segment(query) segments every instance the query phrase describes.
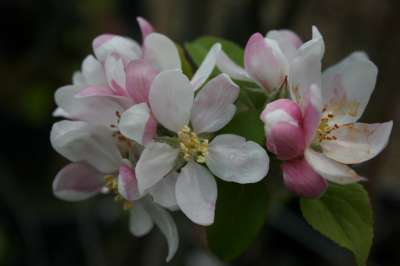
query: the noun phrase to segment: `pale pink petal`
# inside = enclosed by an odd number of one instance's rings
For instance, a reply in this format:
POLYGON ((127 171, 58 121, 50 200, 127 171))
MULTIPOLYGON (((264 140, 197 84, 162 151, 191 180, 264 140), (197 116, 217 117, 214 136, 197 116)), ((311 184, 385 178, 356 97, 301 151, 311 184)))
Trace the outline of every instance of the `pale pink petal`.
POLYGON ((145 144, 153 138, 156 132, 156 122, 150 111, 150 110, 146 103, 142 103, 140 104, 134 105, 129 109, 122 113, 118 126, 121 133, 128 138, 133 140, 141 144, 145 144))
POLYGON ((61 170, 58 173, 53 182, 53 192, 56 197, 68 201, 78 201, 86 199, 91 197, 95 195, 100 192, 104 184, 104 180, 103 178, 104 174, 100 172, 88 165, 83 163, 71 163, 66 166, 61 170))
POLYGON ((315 198, 320 196, 326 189, 329 183, 325 180, 311 168, 304 158, 288 161, 287 161, 282 164, 283 179, 287 188, 291 191, 302 197, 309 198, 315 198))
POLYGON ((113 55, 111 55, 106 58, 104 69, 105 67, 105 71, 107 80, 109 86, 113 91, 115 95, 121 96, 125 96, 127 95, 126 88, 126 77, 124 63, 120 57, 113 55))
POLYGON ((80 121, 69 121, 65 120, 56 123, 53 125, 50 136, 50 140, 53 147, 56 151, 72 162, 85 162, 103 173, 112 173, 117 172, 122 160, 120 153, 112 135, 112 131, 107 127, 99 125, 93 125, 80 121))
POLYGON ((137 163, 135 170, 138 182, 138 186, 139 190, 142 194, 156 184, 172 170, 175 165, 175 161, 179 153, 179 150, 168 145, 164 143, 150 142, 152 143, 148 144, 142 153, 137 163))
POLYGON ((363 162, 373 158, 385 148, 388 142, 392 130, 393 122, 392 121, 378 124, 372 124, 358 123, 345 125, 331 131, 329 135, 331 140, 324 140, 320 143, 324 154, 330 158, 342 163, 349 164, 354 164, 363 162))
POLYGON ((245 48, 244 57, 244 62, 245 68, 248 74, 263 87, 268 90, 279 89, 288 75, 288 63, 285 56, 280 49, 276 41, 269 39, 264 39, 260 33, 255 33, 250 38, 245 48))
POLYGON ((165 36, 161 34, 157 33, 150 33, 144 41, 144 59, 150 63, 154 67, 159 71, 165 70, 176 69, 181 69, 181 64, 179 55, 178 51, 174 42, 165 36))
POLYGON ((221 44, 217 43, 213 45, 204 59, 196 72, 193 76, 190 82, 194 91, 195 91, 200 88, 207 79, 208 79, 215 67, 217 59, 221 50, 221 44))
POLYGON ((319 60, 322 60, 325 50, 325 46, 323 38, 316 26, 312 26, 312 39, 304 43, 298 48, 297 52, 297 56, 303 56, 307 54, 313 54, 317 56, 319 60))
POLYGON ((227 74, 233 79, 241 80, 246 81, 252 81, 251 77, 248 74, 245 69, 238 65, 234 62, 227 56, 223 50, 221 50, 218 57, 217 58, 216 65, 220 71, 227 74))
POLYGON ((346 184, 353 183, 361 181, 366 179, 357 174, 356 172, 346 165, 338 162, 327 157, 323 154, 312 150, 313 149, 306 149, 305 154, 305 159, 316 172, 325 179, 334 183, 342 184, 346 184))
POLYGON ((175 209, 177 208, 177 204, 175 190, 178 174, 177 172, 173 171, 162 179, 161 181, 151 188, 150 193, 156 203, 166 208, 171 209, 175 209))
POLYGON ((269 168, 269 158, 265 150, 259 145, 251 141, 247 141, 242 137, 235 135, 226 134, 222 135, 219 135, 210 142, 208 149, 208 155, 205 162, 213 174, 225 181, 239 183, 243 184, 248 183, 254 183, 259 181, 267 175, 269 168))
POLYGON ((186 166, 182 168, 177 180, 176 189, 176 196, 178 205, 184 214, 193 222, 202 225, 211 225, 214 221, 215 204, 217 199, 217 185, 215 179, 206 168, 193 162, 189 162, 186 166))
POLYGON ((85 78, 81 72, 79 71, 75 71, 73 74, 72 80, 72 84, 76 86, 86 86, 88 85, 85 78))
POLYGON ((193 128, 196 133, 214 132, 225 126, 233 117, 236 111, 236 107, 234 103, 238 97, 240 89, 226 74, 221 74, 208 82, 198 93, 195 98, 192 110, 191 121, 193 128))
POLYGON ((142 35, 142 40, 144 41, 146 37, 150 34, 154 32, 154 30, 152 26, 148 21, 141 17, 137 17, 137 21, 139 25, 142 35))
POLYGON ((281 50, 288 60, 290 61, 296 54, 297 49, 302 45, 302 41, 297 34, 292 31, 288 30, 272 30, 267 33, 266 38, 275 40, 278 44, 281 50))
POLYGON ((303 111, 303 126, 305 138, 305 144, 308 145, 312 142, 315 136, 321 121, 322 110, 321 103, 322 105, 321 96, 321 91, 319 87, 313 84, 309 89, 305 91, 303 102, 304 102, 303 111))
POLYGON ((156 69, 151 66, 147 61, 143 60, 135 60, 128 64, 126 68, 126 89, 129 95, 135 103, 139 103, 148 102, 148 97, 151 84, 155 77, 158 73, 156 69))
POLYGON ((97 85, 93 85, 93 86, 86 87, 76 94, 76 97, 83 97, 102 96, 111 97, 115 96, 114 92, 110 87, 106 86, 97 85))
POLYGON ((118 191, 126 200, 131 201, 139 199, 141 196, 139 193, 138 189, 137 180, 133 169, 130 167, 126 165, 121 165, 119 169, 118 182, 118 191))
POLYGON ((86 84, 95 85, 102 85, 106 83, 105 73, 104 70, 103 65, 99 62, 92 55, 88 55, 84 60, 82 64, 82 72, 81 72, 84 78, 86 84))
POLYGON ((367 105, 375 86, 378 70, 376 66, 370 61, 365 53, 359 52, 355 52, 350 55, 340 62, 324 71, 323 76, 323 97, 325 110, 335 116, 331 121, 331 124, 337 123, 342 124, 355 122, 361 117, 367 105))
POLYGON ((129 61, 134 60, 140 58, 142 53, 139 45, 134 41, 126 37, 116 35, 108 34, 103 34, 94 39, 92 44, 94 52, 97 58, 100 62, 104 62, 109 55, 113 54, 117 54, 121 56, 124 60, 129 61))
POLYGON ((168 71, 164 71, 157 75, 152 84, 149 95, 149 101, 151 109, 157 121, 166 128, 176 133, 189 123, 194 97, 194 92, 187 77, 179 70, 170 70, 168 71))

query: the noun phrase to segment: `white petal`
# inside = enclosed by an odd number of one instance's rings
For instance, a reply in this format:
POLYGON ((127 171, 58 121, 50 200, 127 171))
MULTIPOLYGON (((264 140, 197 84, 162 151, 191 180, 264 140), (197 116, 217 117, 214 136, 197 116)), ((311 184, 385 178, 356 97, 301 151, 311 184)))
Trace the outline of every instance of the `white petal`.
POLYGON ((344 125, 332 131, 328 136, 333 136, 333 140, 325 140, 320 143, 324 154, 330 158, 345 164, 354 164, 363 162, 373 158, 383 150, 387 145, 392 128, 394 122, 390 121, 382 124, 371 124, 359 123, 344 125))
POLYGON ((234 62, 227 56, 223 50, 221 50, 216 62, 216 64, 220 71, 227 74, 233 79, 241 80, 246 81, 252 81, 252 80, 245 70, 245 69, 238 65, 234 62))
POLYGON ((86 83, 92 85, 102 85, 106 83, 104 69, 101 63, 96 60, 92 55, 88 55, 84 60, 82 64, 82 74, 84 78, 86 83))
POLYGON ((59 107, 58 107, 53 111, 52 116, 55 117, 70 118, 70 115, 63 109, 59 107))
POLYGON ((289 30, 272 30, 267 33, 266 38, 275 40, 278 44, 283 53, 289 61, 290 62, 292 58, 296 55, 297 49, 301 46, 302 42, 300 38, 293 32, 289 30))
POLYGON ((265 150, 259 145, 251 141, 247 141, 242 137, 235 135, 226 134, 224 135, 220 135, 214 138, 209 145, 206 164, 214 174, 224 180, 239 183, 254 183, 259 181, 267 175, 269 168, 269 158, 265 150))
POLYGON ((202 88, 196 96, 193 106, 191 120, 193 128, 196 133, 210 132, 214 132, 225 126, 233 117, 236 111, 236 106, 233 104, 238 97, 240 89, 226 74, 221 74, 210 81, 202 88))
POLYGON ((86 164, 78 163, 71 163, 66 166, 61 170, 57 174, 53 182, 53 192, 56 197, 68 201, 78 201, 86 199, 91 197, 95 195, 100 192, 104 184, 103 174, 90 166, 86 164))
POLYGON ((97 58, 100 62, 104 62, 109 54, 117 54, 121 56, 126 60, 129 61, 137 59, 141 56, 141 48, 136 42, 129 38, 116 35, 108 34, 103 34, 94 39, 92 44, 94 52, 97 58))
POLYGON ((109 55, 106 60, 105 62, 105 66, 104 66, 106 74, 107 82, 109 86, 113 90, 116 95, 125 95, 126 93, 125 89, 126 87, 126 76, 125 71, 124 64, 121 58, 119 58, 114 55, 109 55))
POLYGON ((103 173, 112 173, 117 171, 120 165, 122 158, 112 136, 112 132, 107 128, 103 126, 95 126, 79 121, 68 121, 64 120, 56 123, 52 127, 50 139, 54 149, 69 160, 73 162, 85 162, 103 173))
POLYGON ((116 111, 121 113, 125 110, 124 103, 118 100, 107 97, 99 97, 95 96, 91 97, 77 98, 76 95, 81 91, 81 87, 75 86, 65 86, 58 89, 55 94, 55 100, 58 106, 64 110, 68 114, 70 119, 88 121, 93 124, 99 124, 109 126, 112 124, 116 124, 117 120, 116 111))
POLYGON ((144 50, 145 56, 143 57, 154 65, 159 71, 173 69, 181 69, 181 64, 179 54, 175 44, 167 37, 161 34, 157 33, 151 33, 145 38, 144 43, 144 50))
POLYGON ((172 170, 175 164, 175 161, 180 151, 164 143, 151 142, 153 143, 148 144, 145 149, 142 153, 136 166, 136 174, 138 182, 138 186, 139 190, 142 194, 157 183, 172 170))
POLYGON ((81 72, 79 71, 75 71, 73 74, 72 80, 72 84, 76 86, 86 86, 88 85, 85 78, 81 72))
POLYGON ((323 154, 312 150, 313 149, 306 149, 305 154, 305 159, 316 172, 324 178, 332 182, 340 184, 345 184, 354 183, 360 181, 365 180, 365 178, 359 176, 356 172, 346 165, 333 160, 327 157, 323 154))
POLYGON ((323 57, 325 50, 325 46, 323 38, 316 26, 312 26, 312 39, 302 44, 297 51, 297 55, 300 56, 308 54, 312 54, 317 55, 320 61, 323 57))
POLYGON ((130 211, 130 219, 129 228, 131 233, 135 236, 139 237, 145 235, 152 229, 154 224, 152 219, 150 215, 145 208, 142 203, 142 201, 134 201, 133 206, 130 211))
POLYGON ((174 209, 177 207, 177 203, 175 193, 175 188, 177 180, 177 176, 178 176, 177 172, 172 172, 166 176, 159 182, 154 186, 151 188, 150 193, 152 195, 155 202, 162 206, 170 209, 174 209))
POLYGON ((145 207, 154 222, 166 238, 168 245, 168 255, 165 261, 169 262, 173 258, 177 251, 179 243, 179 237, 176 225, 173 219, 169 213, 165 210, 155 204, 149 201, 145 201, 145 207))
POLYGON ((152 119, 151 114, 149 108, 146 103, 142 103, 133 106, 129 109, 122 113, 118 127, 121 133, 127 137, 141 144, 144 144, 143 140, 146 132, 146 126, 148 125, 149 119, 152 119))
POLYGON ((355 52, 337 64, 327 69, 323 74, 322 80, 323 84, 323 97, 325 108, 334 115, 332 123, 338 123, 342 124, 355 122, 359 119, 364 111, 374 89, 378 71, 376 66, 368 58, 365 53, 359 52, 355 52))
POLYGON ((178 205, 186 216, 195 223, 202 225, 211 225, 214 221, 215 204, 217 197, 217 185, 214 178, 205 167, 193 162, 189 162, 181 171, 178 177, 176 188, 176 196, 178 205))
POLYGON ((185 75, 178 70, 162 71, 154 80, 151 87, 149 95, 149 102, 154 115, 159 123, 160 123, 166 128, 172 131, 177 132, 189 123, 190 114, 193 103, 194 93, 189 81, 185 75))
POLYGON ((218 42, 211 47, 211 48, 198 69, 194 75, 193 76, 190 82, 192 85, 194 91, 201 87, 204 82, 208 79, 214 68, 216 64, 217 59, 221 50, 221 46, 218 42))

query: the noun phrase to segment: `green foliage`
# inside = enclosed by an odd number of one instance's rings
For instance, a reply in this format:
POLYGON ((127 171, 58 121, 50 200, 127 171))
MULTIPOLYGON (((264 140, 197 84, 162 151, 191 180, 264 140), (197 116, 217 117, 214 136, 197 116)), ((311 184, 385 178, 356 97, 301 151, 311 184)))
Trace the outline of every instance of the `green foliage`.
POLYGON ((193 73, 192 68, 187 58, 186 57, 184 49, 178 44, 175 44, 178 50, 180 58, 182 69, 183 73, 190 79, 192 77, 193 73))
POLYGON ((373 238, 373 221, 372 212, 368 196, 368 194, 361 185, 355 184, 343 186, 330 184, 326 193, 319 199, 301 199, 300 205, 303 215, 309 224, 316 230, 328 238, 334 241, 341 246, 353 252, 356 258, 358 266, 365 266, 367 261, 373 238))
POLYGON ((230 183, 218 180, 218 197, 216 209, 216 216, 214 224, 208 228, 207 232, 209 248, 219 257, 224 260, 232 260, 245 252, 248 247, 256 238, 266 219, 268 201, 264 183, 260 182, 255 184, 242 184, 230 183))

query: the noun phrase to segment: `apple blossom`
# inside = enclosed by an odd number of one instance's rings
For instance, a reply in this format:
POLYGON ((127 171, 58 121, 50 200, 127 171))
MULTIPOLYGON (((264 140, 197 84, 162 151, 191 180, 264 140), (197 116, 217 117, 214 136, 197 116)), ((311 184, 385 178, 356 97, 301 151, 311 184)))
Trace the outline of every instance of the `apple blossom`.
POLYGON ((223 52, 220 53, 217 62, 217 66, 223 73, 227 73, 233 79, 256 82, 261 87, 269 91, 285 87, 292 71, 291 69, 296 60, 306 54, 311 50, 318 53, 321 59, 324 52, 324 44, 321 36, 317 28, 313 25, 312 32, 312 39, 304 44, 294 32, 286 30, 274 30, 267 33, 265 38, 260 33, 256 33, 251 36, 246 45, 244 53, 244 69, 236 64, 223 52))
MULTIPOLYGON (((178 70, 162 71, 155 79, 151 87, 149 95, 149 104, 156 119, 163 127, 173 134, 169 136, 159 136, 145 147, 136 166, 136 170, 139 192, 145 192, 164 180, 166 176, 178 170, 175 189, 177 204, 187 217, 196 223, 203 225, 213 224, 214 218, 215 204, 217 197, 217 185, 211 173, 226 181, 241 183, 251 183, 260 181, 267 174, 269 166, 269 159, 264 149, 255 143, 236 135, 227 134, 215 136, 209 143, 210 134, 217 131, 226 125, 233 117, 236 111, 234 103, 239 93, 239 87, 233 83, 226 74, 221 74, 211 80, 194 96, 194 92, 205 80, 201 82, 190 82, 185 75, 178 70), (202 165, 207 165, 210 171, 202 165)), ((133 131, 125 131, 123 127, 129 127, 129 121, 119 125, 122 132, 127 132, 125 136, 132 139, 136 137, 133 131)))
MULTIPOLYGON (((95 125, 80 121, 70 121, 64 120, 54 124, 51 133, 51 142, 54 149, 72 162, 59 171, 53 183, 53 191, 58 198, 69 201, 80 201, 91 197, 101 192, 113 194, 115 201, 120 202, 123 208, 130 211, 130 230, 134 236, 142 236, 150 231, 155 223, 167 238, 169 249, 167 262, 173 257, 177 249, 178 243, 178 236, 176 226, 170 214, 153 201, 149 195, 138 193, 136 176, 130 160, 123 158, 124 150, 134 149, 131 142, 102 125, 95 125), (120 148, 127 145, 127 149, 120 148)), ((165 197, 165 195, 157 196, 158 193, 156 189, 152 194, 158 197, 165 197)), ((171 190, 170 197, 176 195, 171 190)), ((164 189, 161 193, 169 193, 164 189)))
POLYGON ((308 68, 315 69, 319 67, 318 60, 314 60, 312 56, 307 56, 298 61, 293 68, 294 77, 289 83, 292 100, 278 100, 267 105, 261 117, 265 124, 268 141, 267 146, 269 150, 285 161, 282 166, 284 181, 289 189, 304 197, 318 197, 325 189, 327 184, 325 180, 341 184, 353 183, 364 179, 346 165, 360 163, 371 159, 382 151, 387 144, 392 127, 392 121, 384 123, 370 124, 356 122, 363 113, 375 86, 377 69, 364 53, 355 52, 339 63, 325 70, 318 86, 318 74, 303 69, 308 68), (297 111, 301 109, 301 117, 297 111), (317 63, 317 67, 311 66, 317 63), (304 142, 305 148, 301 148, 304 142))

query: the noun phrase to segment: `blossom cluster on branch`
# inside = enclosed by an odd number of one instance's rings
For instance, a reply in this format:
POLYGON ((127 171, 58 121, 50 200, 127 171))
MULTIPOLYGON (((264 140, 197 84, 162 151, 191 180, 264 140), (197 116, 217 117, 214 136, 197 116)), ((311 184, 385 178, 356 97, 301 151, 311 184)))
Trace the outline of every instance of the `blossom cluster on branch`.
MULTIPOLYGON (((279 161, 284 183, 288 190, 303 198, 316 199, 323 197, 331 182, 343 185, 366 180, 348 166, 369 160, 382 151, 388 142, 393 122, 370 124, 357 122, 364 111, 375 86, 378 69, 363 52, 355 52, 339 63, 322 72, 321 63, 325 49, 323 38, 315 26, 312 30, 312 39, 303 43, 295 33, 287 30, 271 30, 264 37, 259 32, 251 36, 244 50, 243 57, 244 67, 232 59, 222 43, 212 43, 199 63, 197 72, 185 71, 185 55, 175 43, 166 36, 156 32, 145 19, 137 18, 143 36, 141 45, 129 38, 110 34, 99 35, 92 43, 94 55, 85 57, 80 71, 74 72, 72 84, 60 88, 55 92, 56 109, 53 115, 65 119, 53 124, 50 138, 53 148, 71 162, 58 173, 53 183, 55 197, 69 201, 81 201, 99 194, 111 195, 130 216, 129 229, 134 236, 146 235, 155 224, 166 237, 169 249, 167 261, 172 259, 178 248, 178 232, 170 212, 180 210, 194 223, 205 226, 213 225, 219 194, 217 182, 233 182, 245 186, 250 183, 258 183, 266 177, 267 187, 270 162, 268 153, 279 161), (263 123, 264 131, 256 132, 266 139, 261 143, 224 128, 235 126, 235 117, 241 113, 240 100, 248 83, 262 98, 262 109, 257 109, 257 120, 263 123)), ((238 123, 239 132, 252 131, 253 123, 238 123)))

